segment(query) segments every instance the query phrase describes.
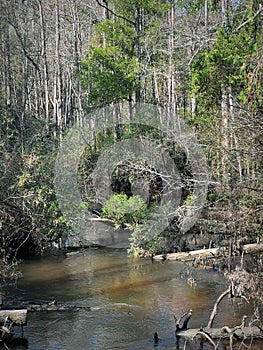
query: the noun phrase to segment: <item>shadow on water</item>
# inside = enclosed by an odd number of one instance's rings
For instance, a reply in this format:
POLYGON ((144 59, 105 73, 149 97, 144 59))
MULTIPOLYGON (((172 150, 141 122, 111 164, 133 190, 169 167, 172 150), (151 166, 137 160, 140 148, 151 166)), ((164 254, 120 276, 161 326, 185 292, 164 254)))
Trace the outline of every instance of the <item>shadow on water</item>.
MULTIPOLYGON (((185 268, 182 264, 172 262, 158 263, 149 260, 129 258, 123 250, 93 249, 69 256, 65 259, 56 261, 48 260, 40 260, 23 263, 23 277, 19 282, 16 290, 8 290, 24 300, 47 301, 55 299, 59 302, 92 307, 91 311, 65 312, 45 312, 29 314, 28 324, 25 328, 25 335, 29 341, 29 350, 81 350, 85 349, 98 350, 118 349, 129 350, 141 349, 145 350, 166 349, 171 350, 212 349, 207 342, 201 346, 198 341, 185 345, 181 339, 177 345, 174 330, 175 326, 173 315, 179 315, 186 310, 191 308, 194 314, 188 325, 193 328, 198 328, 206 325, 215 301, 219 295, 226 287, 226 283, 221 275, 208 271, 199 271, 195 277, 198 285, 193 289, 187 284, 182 272, 185 268), (154 332, 158 332, 159 340, 156 345, 153 338, 154 332)), ((220 306, 219 314, 215 321, 215 326, 227 325, 232 326, 239 324, 244 312, 244 306, 231 304, 229 300, 225 299, 220 306)), ((219 350, 227 350, 227 347, 221 346, 219 350)), ((255 346, 254 350, 260 350, 255 346)))

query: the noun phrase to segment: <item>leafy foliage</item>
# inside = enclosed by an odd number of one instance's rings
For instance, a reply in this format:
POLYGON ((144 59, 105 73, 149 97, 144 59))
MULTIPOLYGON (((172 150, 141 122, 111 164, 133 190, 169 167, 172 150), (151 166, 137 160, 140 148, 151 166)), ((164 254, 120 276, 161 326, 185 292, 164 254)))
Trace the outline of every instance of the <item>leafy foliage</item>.
MULTIPOLYGON (((40 253, 48 246, 66 234, 69 226, 59 209, 53 186, 53 181, 52 164, 54 160, 49 145, 50 141, 48 137, 43 140, 44 136, 42 130, 34 130, 34 141, 31 140, 30 148, 25 142, 22 146, 21 139, 21 132, 16 121, 15 114, 11 108, 7 114, 2 113, 0 124, 1 139, 0 158, 1 162, 0 171, 1 184, 0 195, 0 254, 5 261, 20 255, 22 251, 32 254, 40 253)), ((8 272, 8 266, 4 270, 8 272)))
POLYGON ((51 158, 46 156, 42 156, 32 152, 30 155, 23 157, 23 172, 17 177, 18 181, 16 187, 16 191, 19 197, 23 198, 24 210, 25 213, 30 219, 32 234, 32 239, 34 243, 40 249, 64 236, 69 226, 67 222, 60 211, 53 186, 52 181, 53 177, 52 170, 50 166, 53 162, 51 158))
POLYGON ((110 197, 105 203, 102 209, 102 213, 104 217, 107 217, 113 219, 117 225, 121 226, 125 224, 129 224, 132 226, 134 226, 142 223, 149 218, 149 210, 146 204, 140 196, 133 196, 129 197, 123 193, 115 194, 110 197))
POLYGON ((243 103, 249 102, 252 96, 249 96, 250 86, 250 77, 255 68, 254 64, 256 61, 251 58, 255 55, 258 55, 259 49, 259 43, 263 38, 259 36, 251 40, 257 33, 255 29, 256 23, 252 21, 239 29, 238 26, 240 18, 237 11, 237 16, 233 19, 232 28, 226 27, 219 27, 217 31, 215 43, 210 47, 201 51, 193 61, 191 66, 192 76, 192 91, 197 94, 199 101, 200 111, 210 111, 214 107, 216 102, 220 107, 220 101, 222 88, 231 86, 233 92, 239 99, 243 103))
POLYGON ((88 56, 82 63, 82 78, 84 86, 88 87, 88 105, 91 106, 105 105, 114 102, 127 99, 131 96, 138 86, 137 77, 138 67, 137 60, 124 55, 118 47, 114 46, 109 46, 105 48, 97 47, 91 48, 88 56))
POLYGON ((94 26, 94 34, 92 38, 92 44, 88 52, 86 59, 82 60, 81 71, 83 86, 87 89, 88 95, 87 102, 88 108, 95 107, 122 100, 132 100, 134 93, 137 97, 141 94, 143 87, 143 77, 147 65, 155 61, 154 46, 157 45, 160 38, 160 29, 163 18, 172 5, 164 1, 151 0, 149 1, 141 1, 135 0, 130 2, 126 2, 115 0, 112 4, 115 16, 109 19, 107 18, 94 26), (147 49, 144 47, 147 42, 147 49))

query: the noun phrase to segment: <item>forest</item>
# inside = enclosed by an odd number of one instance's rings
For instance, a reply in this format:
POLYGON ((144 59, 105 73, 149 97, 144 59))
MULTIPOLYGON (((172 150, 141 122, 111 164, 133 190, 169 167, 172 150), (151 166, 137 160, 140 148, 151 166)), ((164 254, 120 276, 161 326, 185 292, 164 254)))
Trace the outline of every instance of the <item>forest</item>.
MULTIPOLYGON (((260 0, 166 0, 2 0, 0 4, 1 67, 0 124, 0 235, 1 279, 18 278, 17 262, 23 257, 42 254, 50 247, 66 241, 68 236, 74 235, 74 220, 62 210, 54 182, 56 161, 64 141, 73 127, 91 134, 80 156, 77 168, 77 188, 81 195, 80 210, 87 210, 93 213, 93 220, 113 226, 115 230, 128 228, 131 232, 129 252, 134 255, 149 254, 163 254, 203 247, 228 246, 231 241, 231 251, 237 254, 243 244, 260 242, 262 238, 262 144, 263 122, 263 8, 260 0), (117 154, 114 145, 125 145, 131 139, 141 140, 136 149, 152 156, 137 158, 117 154), (141 124, 135 112, 141 106, 152 106, 161 125, 167 125, 165 130, 143 120, 144 114, 140 112, 141 124), (106 168, 107 149, 113 152, 114 167, 110 167, 111 177, 105 181, 110 189, 96 190, 104 186, 101 168, 106 168), (182 142, 169 132, 170 126, 175 124, 177 133, 182 126, 195 141, 182 142), (167 222, 154 236, 146 236, 154 228, 150 226, 159 214, 167 222), (161 164, 157 156, 171 159, 173 165, 161 164), (175 209, 169 205, 179 194, 175 209), (202 161, 192 149, 202 151, 202 161), (168 174, 175 165, 174 176, 168 174), (96 116, 105 122, 96 123, 96 116)), ((262 307, 262 255, 252 257, 249 267, 232 271, 232 280, 262 307)))

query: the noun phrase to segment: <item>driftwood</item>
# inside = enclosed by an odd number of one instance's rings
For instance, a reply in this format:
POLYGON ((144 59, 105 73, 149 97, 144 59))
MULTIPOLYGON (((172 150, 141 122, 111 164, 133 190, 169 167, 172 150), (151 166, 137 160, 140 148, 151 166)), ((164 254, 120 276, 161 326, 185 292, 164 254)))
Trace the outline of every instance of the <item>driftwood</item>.
POLYGON ((181 316, 178 319, 175 315, 174 318, 176 326, 176 333, 187 329, 188 323, 192 315, 192 311, 190 308, 190 310, 186 312, 181 316))
POLYGON ((17 310, 0 310, 0 325, 5 323, 7 318, 13 323, 13 326, 23 326, 27 324, 27 309, 21 309, 17 310))
POLYGON ((82 306, 68 305, 62 304, 64 305, 52 304, 30 304, 27 306, 27 310, 30 312, 49 311, 55 311, 59 312, 64 311, 68 311, 91 310, 91 308, 90 307, 82 306))
POLYGON ((241 246, 241 251, 245 253, 253 253, 262 252, 263 250, 263 243, 255 243, 253 244, 248 244, 241 246))
POLYGON ((214 307, 209 320, 207 327, 210 328, 211 328, 215 317, 217 314, 218 310, 218 306, 220 302, 221 302, 223 298, 231 292, 231 288, 230 287, 220 295, 214 305, 214 307))
POLYGON ((205 335, 206 334, 212 338, 213 339, 228 339, 230 338, 230 334, 233 333, 236 338, 236 339, 241 340, 245 338, 248 339, 263 339, 263 333, 261 329, 260 331, 260 327, 254 326, 248 327, 250 326, 236 329, 228 327, 216 328, 208 328, 208 327, 200 329, 193 329, 181 330, 177 332, 176 331, 176 336, 183 337, 188 339, 192 339, 196 337, 200 337, 205 335))
POLYGON ((218 312, 218 307, 223 298, 228 295, 234 297, 231 286, 221 294, 216 301, 209 320, 207 327, 199 329, 187 329, 187 324, 189 320, 192 315, 192 310, 184 314, 177 322, 177 318, 175 318, 176 324, 176 328, 175 332, 177 338, 182 337, 186 339, 192 340, 195 338, 200 338, 208 340, 214 347, 214 349, 217 349, 217 345, 215 344, 214 339, 226 339, 226 338, 230 340, 230 349, 232 349, 233 339, 240 341, 245 339, 249 340, 254 339, 263 339, 263 330, 261 327, 254 325, 244 326, 247 319, 246 315, 243 316, 241 324, 237 326, 233 327, 224 326, 220 328, 212 328, 213 321, 218 312), (182 327, 180 326, 180 322, 183 318, 185 320, 182 327))
POLYGON ((203 256, 201 257, 213 258, 222 254, 222 248, 213 248, 209 249, 205 249, 197 250, 186 252, 170 253, 163 255, 157 255, 153 256, 154 261, 155 260, 160 260, 181 261, 192 261, 199 257, 203 256))
MULTIPOLYGON (((27 312, 49 311, 68 311, 91 310, 91 307, 85 306, 78 306, 74 305, 60 304, 56 301, 55 300, 49 303, 37 303, 21 302, 19 305, 11 303, 7 304, 1 307, 5 309, 0 311, 0 316, 2 311, 4 313, 10 312, 14 312, 23 311, 21 310, 17 310, 22 308, 27 312)), ((1 317, 0 319, 0 324, 1 322, 1 317)))
POLYGON ((232 349, 233 339, 238 341, 256 339, 263 339, 263 331, 261 327, 255 326, 245 326, 245 322, 248 316, 243 316, 241 324, 232 328, 225 326, 218 328, 211 328, 214 318, 217 313, 217 307, 220 302, 230 291, 230 289, 223 292, 217 300, 209 321, 208 326, 204 328, 196 329, 187 329, 187 323, 190 317, 186 318, 186 324, 184 321, 183 326, 179 327, 179 323, 185 315, 192 315, 192 310, 182 316, 179 321, 175 318, 176 323, 176 327, 175 332, 177 338, 182 337, 189 340, 193 340, 195 338, 200 338, 208 340, 217 350, 217 347, 214 340, 229 339, 230 341, 230 349, 232 349))
MULTIPOLYGON (((199 257, 210 258, 220 257, 221 256, 228 255, 228 252, 227 247, 219 247, 217 248, 205 249, 195 250, 187 252, 169 253, 170 254, 161 255, 157 255, 152 258, 155 260, 161 260, 182 261, 193 261, 197 258, 199 257)), ((245 253, 250 253, 263 252, 263 243, 255 243, 253 244, 247 244, 240 247, 240 253, 244 252, 245 253)))

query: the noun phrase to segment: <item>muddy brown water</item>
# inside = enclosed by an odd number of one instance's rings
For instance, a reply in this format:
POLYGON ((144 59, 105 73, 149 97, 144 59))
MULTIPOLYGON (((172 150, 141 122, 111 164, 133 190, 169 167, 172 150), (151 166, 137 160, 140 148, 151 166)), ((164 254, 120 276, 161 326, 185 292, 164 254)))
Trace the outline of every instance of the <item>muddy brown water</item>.
MULTIPOLYGON (((29 314, 28 324, 24 330, 24 334, 28 341, 30 350, 111 350, 115 349, 132 350, 138 349, 142 350, 157 349, 177 350, 182 349, 212 349, 207 342, 201 348, 198 342, 189 343, 185 346, 183 340, 177 345, 174 330, 175 326, 173 315, 179 315, 191 308, 194 313, 189 323, 189 327, 198 328, 207 324, 214 304, 220 293, 226 289, 226 282, 222 275, 210 270, 194 271, 195 287, 190 287, 187 282, 187 267, 180 263, 170 262, 161 263, 127 257, 126 250, 96 249, 91 249, 86 251, 73 254, 64 259, 43 259, 23 263, 21 267, 23 274, 16 287, 8 289, 9 297, 14 293, 19 299, 37 302, 46 302, 55 299, 60 303, 92 307, 91 311, 83 310, 75 312, 38 312, 29 314), (157 331, 160 339, 156 346, 153 340, 153 333, 157 331)), ((237 304, 225 298, 220 305, 219 313, 214 322, 215 327, 224 325, 233 326, 239 324, 245 312, 249 316, 250 306, 243 304, 237 304)), ((263 349, 263 344, 257 343, 253 350, 263 349)), ((227 345, 222 345, 219 349, 228 349, 227 345)))

